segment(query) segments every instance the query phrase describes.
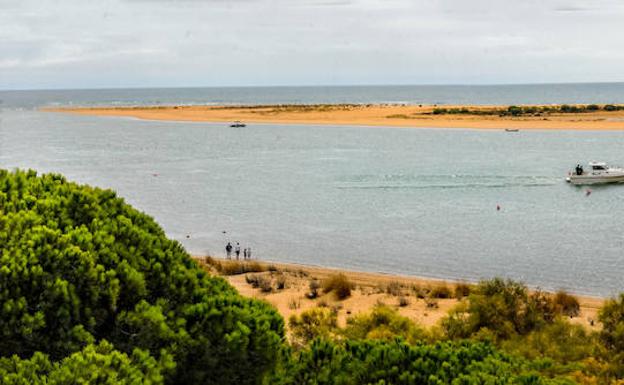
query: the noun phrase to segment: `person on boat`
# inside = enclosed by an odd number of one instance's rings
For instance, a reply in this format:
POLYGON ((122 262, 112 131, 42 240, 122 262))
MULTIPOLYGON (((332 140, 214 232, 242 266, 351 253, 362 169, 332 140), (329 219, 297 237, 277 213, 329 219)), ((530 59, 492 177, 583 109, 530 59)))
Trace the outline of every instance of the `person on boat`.
POLYGON ((576 175, 582 175, 583 171, 582 166, 579 165, 581 164, 577 164, 576 168, 575 172, 576 170, 576 175))
POLYGON ((229 259, 231 258, 232 246, 230 242, 228 242, 225 248, 227 257, 229 259))

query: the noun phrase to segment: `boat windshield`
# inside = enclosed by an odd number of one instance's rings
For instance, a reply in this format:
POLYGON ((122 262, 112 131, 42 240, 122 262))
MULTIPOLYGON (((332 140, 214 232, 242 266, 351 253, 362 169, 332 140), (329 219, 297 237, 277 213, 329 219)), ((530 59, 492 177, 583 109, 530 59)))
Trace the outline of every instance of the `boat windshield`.
POLYGON ((593 165, 592 168, 594 170, 606 170, 606 166, 602 165, 593 165))

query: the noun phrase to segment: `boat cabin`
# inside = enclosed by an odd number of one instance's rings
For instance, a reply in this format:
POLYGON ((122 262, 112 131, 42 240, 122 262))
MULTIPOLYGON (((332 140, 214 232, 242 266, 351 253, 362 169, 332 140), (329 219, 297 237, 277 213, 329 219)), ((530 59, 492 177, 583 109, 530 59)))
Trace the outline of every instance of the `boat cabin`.
POLYGON ((593 171, 604 171, 608 168, 606 163, 602 162, 590 162, 589 165, 593 171))

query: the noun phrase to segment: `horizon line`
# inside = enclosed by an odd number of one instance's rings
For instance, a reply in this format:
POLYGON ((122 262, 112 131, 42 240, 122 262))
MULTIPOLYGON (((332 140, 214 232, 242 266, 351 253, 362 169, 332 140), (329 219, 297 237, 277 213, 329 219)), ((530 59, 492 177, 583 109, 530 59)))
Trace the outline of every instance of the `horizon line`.
POLYGON ((395 84, 391 83, 385 84, 330 84, 276 85, 228 85, 216 86, 212 85, 198 86, 151 86, 95 87, 65 88, 26 88, 0 89, 0 92, 23 92, 46 91, 87 91, 110 90, 139 90, 162 89, 198 89, 207 88, 211 89, 226 88, 232 89, 241 88, 327 88, 356 87, 485 87, 508 86, 544 86, 596 84, 624 84, 624 81, 583 81, 579 82, 546 82, 524 83, 431 83, 409 84, 395 84))

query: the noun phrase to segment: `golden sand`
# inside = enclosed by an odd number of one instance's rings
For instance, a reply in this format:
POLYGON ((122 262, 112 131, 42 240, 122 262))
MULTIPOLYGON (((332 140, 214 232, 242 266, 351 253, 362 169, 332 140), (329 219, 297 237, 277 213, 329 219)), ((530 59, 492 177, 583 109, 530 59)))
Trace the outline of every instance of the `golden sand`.
MULTIPOLYGON (((518 117, 491 115, 463 114, 452 115, 448 114, 437 115, 431 114, 435 106, 394 105, 303 105, 299 106, 192 106, 134 107, 65 108, 45 109, 51 111, 86 115, 128 117, 151 120, 225 122, 241 121, 248 124, 261 123, 336 125, 385 126, 433 128, 513 129, 568 130, 624 130, 624 111, 600 111, 580 113, 555 113, 538 116, 524 116, 518 117)), ((468 108, 472 111, 502 108, 494 106, 442 106, 446 108, 468 108)))
MULTIPOLYGON (((421 325, 429 327, 438 323, 460 301, 454 298, 433 300, 437 307, 431 307, 431 300, 419 299, 415 294, 413 287, 430 288, 445 286, 453 291, 458 282, 443 281, 416 277, 340 270, 306 265, 279 263, 264 263, 265 267, 272 264, 278 272, 247 273, 267 275, 275 278, 277 274, 283 274, 286 279, 286 288, 282 290, 274 290, 269 293, 264 293, 258 288, 254 288, 246 282, 245 274, 228 276, 224 277, 244 296, 265 300, 274 306, 287 322, 290 316, 315 307, 321 303, 338 308, 338 325, 344 326, 348 317, 361 313, 369 312, 378 304, 384 304, 397 309, 400 314, 409 318, 421 325), (305 296, 309 291, 309 284, 312 279, 322 280, 335 273, 343 273, 356 287, 349 298, 339 302, 332 293, 322 294, 319 298, 311 300, 305 296), (401 287, 401 293, 388 294, 387 290, 389 283, 401 287), (399 297, 407 298, 408 306, 399 306, 399 297)), ((591 325, 592 320, 596 321, 598 309, 602 306, 604 299, 584 296, 578 297, 581 309, 579 316, 569 321, 595 329, 599 327, 597 322, 591 325)), ((201 262, 203 258, 196 258, 201 262)))

